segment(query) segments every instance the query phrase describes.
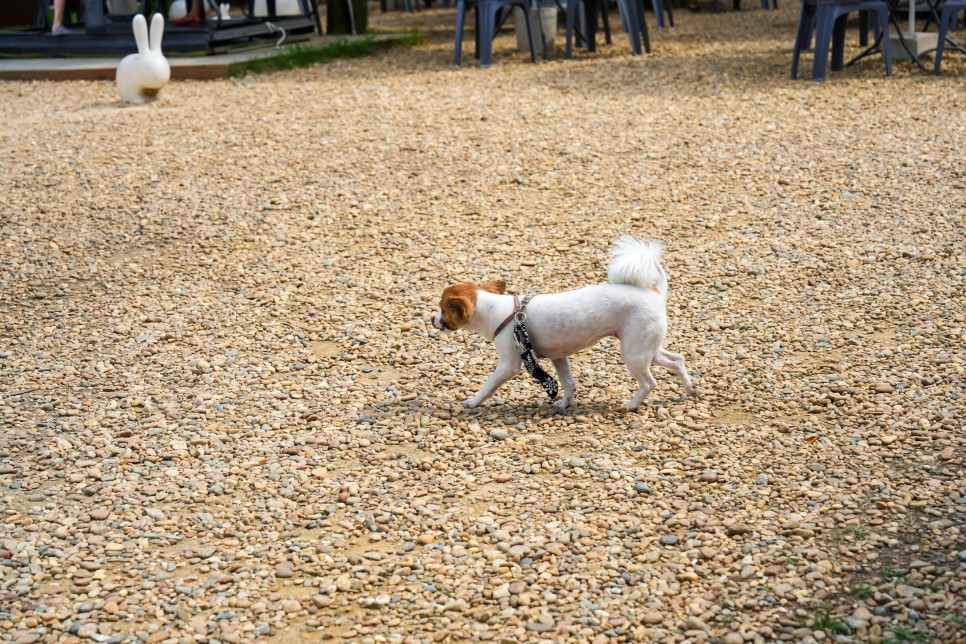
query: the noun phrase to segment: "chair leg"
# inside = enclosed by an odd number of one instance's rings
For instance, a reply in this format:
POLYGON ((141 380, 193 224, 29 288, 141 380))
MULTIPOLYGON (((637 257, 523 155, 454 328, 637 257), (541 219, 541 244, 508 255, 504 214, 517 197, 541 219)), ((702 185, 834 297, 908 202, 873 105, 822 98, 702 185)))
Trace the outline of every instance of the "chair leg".
MULTIPOLYGON (((478 45, 480 49, 480 67, 489 68, 492 64, 492 44, 497 32, 498 25, 502 25, 505 18, 509 16, 509 12, 502 18, 498 18, 504 8, 497 3, 481 1, 477 4, 478 18, 480 24, 478 34, 478 45)), ((531 56, 532 61, 536 63, 536 45, 533 37, 534 31, 532 23, 532 16, 528 14, 527 19, 528 38, 530 42, 531 56)), ((525 9, 527 5, 522 3, 515 5, 525 9)))
POLYGON ((794 81, 797 77, 799 62, 801 52, 808 49, 812 27, 814 12, 810 10, 809 5, 803 3, 802 11, 800 14, 796 36, 793 51, 793 56, 790 76, 794 81))
POLYGON ((474 18, 474 58, 479 61, 480 58, 480 49, 481 13, 479 1, 475 3, 474 18))
POLYGON ((566 16, 565 43, 565 59, 572 59, 572 52, 574 36, 574 25, 578 7, 582 2, 579 0, 569 0, 567 5, 566 16))
POLYGON ((834 23, 832 31, 832 40, 831 71, 842 71, 844 67, 844 44, 846 29, 847 13, 837 17, 834 23))
POLYGON ((887 9, 880 12, 880 32, 882 35, 882 44, 883 54, 885 58, 886 73, 887 77, 892 75, 892 64, 891 47, 889 33, 889 17, 887 9))
POLYGON ((824 81, 828 63, 829 50, 832 36, 832 28, 835 16, 833 12, 819 5, 816 15, 816 27, 814 44, 813 67, 813 81, 824 81))
MULTIPOLYGON (((542 15, 539 0, 532 0, 533 7, 535 7, 537 16, 537 31, 540 37, 541 48, 544 60, 549 60, 549 54, 546 35, 544 31, 542 15)), ((555 26, 556 24, 556 11, 555 13, 555 26)), ((531 9, 531 16, 533 12, 531 9)))
POLYGON ((947 31, 951 16, 944 10, 941 15, 939 29, 937 39, 937 47, 934 55, 935 59, 934 70, 934 75, 938 77, 941 73, 941 62, 945 47, 945 42, 947 35, 947 31))
POLYGON ((456 18, 455 39, 454 67, 461 67, 461 54, 465 16, 465 0, 457 0, 456 18))
POLYGON ((643 10, 643 0, 642 0, 638 11, 639 27, 643 42, 645 53, 651 54, 651 48, 645 13, 643 10))
MULTIPOLYGON (((531 60, 534 65, 537 61, 537 53, 535 35, 537 34, 533 24, 533 11, 532 13, 530 2, 527 0, 518 6, 520 6, 526 17, 526 24, 531 56, 531 60)), ((546 51, 543 52, 546 59, 546 51)))
POLYGON ((584 9, 585 23, 585 31, 584 36, 587 51, 591 53, 596 52, 596 35, 598 20, 598 0, 583 0, 582 5, 584 9))
POLYGON ((657 27, 661 29, 665 28, 662 6, 663 4, 662 0, 652 0, 653 10, 656 16, 657 27))
POLYGON ((308 0, 312 8, 312 13, 318 34, 323 35, 323 30, 321 22, 318 0, 308 0))
POLYGON ((574 43, 574 47, 587 49, 587 10, 586 3, 593 0, 579 0, 574 4, 575 10, 574 43))
POLYGON ((634 0, 618 0, 618 8, 625 17, 625 22, 630 26, 629 33, 631 38, 632 50, 633 55, 637 56, 641 56, 640 22, 637 13, 637 2, 634 0))
POLYGON ((479 19, 480 21, 479 41, 480 53, 480 66, 484 68, 490 67, 492 63, 492 42, 495 35, 496 14, 501 8, 494 3, 481 2, 479 19))
POLYGON ((600 2, 601 4, 599 11, 604 32, 605 42, 608 45, 612 44, 612 39, 611 30, 609 22, 609 0, 593 0, 596 2, 600 2))
POLYGON ((651 53, 649 38, 645 17, 644 0, 633 0, 638 19, 636 26, 637 31, 641 34, 645 53, 651 53))
POLYGON ((668 23, 670 27, 674 27, 673 7, 672 9, 673 3, 669 0, 666 4, 666 8, 668 23))

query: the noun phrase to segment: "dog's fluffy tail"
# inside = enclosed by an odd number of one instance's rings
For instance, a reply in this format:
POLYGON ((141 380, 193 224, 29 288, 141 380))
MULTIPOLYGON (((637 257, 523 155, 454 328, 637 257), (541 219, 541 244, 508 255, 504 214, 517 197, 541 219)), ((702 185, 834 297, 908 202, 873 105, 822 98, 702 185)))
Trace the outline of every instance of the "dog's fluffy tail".
POLYGON ((616 284, 626 284, 654 290, 663 297, 667 297, 667 288, 668 284, 666 275, 660 264, 663 248, 659 242, 642 240, 629 236, 623 236, 616 240, 611 249, 612 259, 608 267, 607 275, 610 282, 616 284))

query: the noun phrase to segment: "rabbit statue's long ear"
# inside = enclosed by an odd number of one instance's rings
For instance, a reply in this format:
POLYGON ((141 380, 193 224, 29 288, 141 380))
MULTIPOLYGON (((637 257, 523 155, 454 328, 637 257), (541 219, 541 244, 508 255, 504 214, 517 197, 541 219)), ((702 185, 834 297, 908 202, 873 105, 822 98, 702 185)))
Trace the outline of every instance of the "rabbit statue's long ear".
POLYGON ((155 13, 151 20, 150 41, 150 47, 152 51, 160 53, 164 28, 164 17, 159 13, 155 13))
POLYGON ((141 14, 136 14, 132 22, 133 31, 138 50, 138 53, 143 55, 149 51, 148 31, 145 17, 141 14))

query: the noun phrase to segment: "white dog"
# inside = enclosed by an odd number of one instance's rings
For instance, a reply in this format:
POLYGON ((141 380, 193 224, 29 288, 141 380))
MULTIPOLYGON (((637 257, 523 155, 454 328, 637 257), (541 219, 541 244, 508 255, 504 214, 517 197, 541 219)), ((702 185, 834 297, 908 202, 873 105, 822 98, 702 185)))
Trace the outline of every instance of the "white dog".
MULTIPOLYGON (((629 411, 637 410, 656 382, 650 370, 652 363, 667 368, 678 375, 688 395, 696 394, 682 356, 661 348, 667 332, 666 305, 668 279, 660 264, 662 245, 625 236, 616 241, 612 249, 613 258, 608 267, 607 276, 612 283, 591 286, 568 292, 535 296, 525 307, 525 325, 536 353, 551 360, 563 388, 563 397, 554 404, 562 410, 573 403, 576 385, 568 357, 594 344, 604 337, 611 336, 620 339, 622 360, 640 385, 638 391, 625 406, 629 411)), ((520 370, 522 361, 513 339, 511 323, 516 313, 514 296, 505 295, 506 282, 498 281, 482 284, 464 283, 448 286, 442 294, 439 311, 430 318, 433 327, 444 332, 467 328, 494 342, 498 355, 498 366, 477 395, 463 402, 466 408, 476 408, 520 370)))

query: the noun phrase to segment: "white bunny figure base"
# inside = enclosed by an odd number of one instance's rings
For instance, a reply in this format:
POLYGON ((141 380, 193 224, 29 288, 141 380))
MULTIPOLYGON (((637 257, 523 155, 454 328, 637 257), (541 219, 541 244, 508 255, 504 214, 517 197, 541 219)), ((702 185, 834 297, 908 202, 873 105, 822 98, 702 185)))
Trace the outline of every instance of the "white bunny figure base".
POLYGON ((141 14, 136 15, 132 21, 133 30, 139 53, 126 56, 119 64, 116 73, 116 84, 121 100, 133 104, 142 104, 156 99, 158 94, 170 79, 170 65, 162 53, 161 44, 164 27, 164 17, 157 13, 152 17, 149 40, 146 18, 141 14))

